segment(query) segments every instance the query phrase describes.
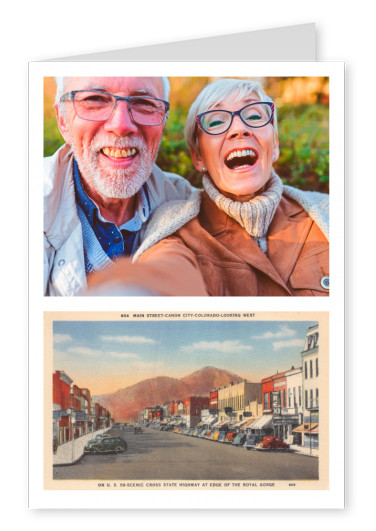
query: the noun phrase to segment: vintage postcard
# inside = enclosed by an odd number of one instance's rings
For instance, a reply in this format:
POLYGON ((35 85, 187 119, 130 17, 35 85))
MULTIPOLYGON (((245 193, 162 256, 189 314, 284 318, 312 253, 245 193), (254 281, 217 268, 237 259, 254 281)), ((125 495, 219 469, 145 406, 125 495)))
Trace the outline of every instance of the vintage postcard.
POLYGON ((141 490, 211 489, 245 491, 264 490, 328 490, 329 483, 329 325, 327 312, 246 313, 242 312, 161 312, 96 313, 46 312, 45 317, 45 373, 44 480, 46 489, 141 490))

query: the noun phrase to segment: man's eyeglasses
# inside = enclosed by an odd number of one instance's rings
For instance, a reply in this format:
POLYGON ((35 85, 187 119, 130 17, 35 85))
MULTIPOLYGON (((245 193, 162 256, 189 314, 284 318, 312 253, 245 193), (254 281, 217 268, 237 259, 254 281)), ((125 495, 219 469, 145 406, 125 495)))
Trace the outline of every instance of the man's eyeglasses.
POLYGON ((268 125, 273 119, 275 107, 273 103, 269 102, 256 102, 248 105, 237 111, 217 110, 211 110, 200 114, 196 116, 196 122, 200 129, 206 133, 212 135, 217 135, 222 134, 228 131, 232 124, 234 116, 239 116, 243 123, 249 127, 254 128, 259 128, 268 125))
POLYGON ((79 90, 66 93, 61 97, 60 101, 64 101, 71 100, 78 117, 85 120, 97 122, 104 122, 110 118, 119 100, 120 101, 126 101, 128 105, 128 110, 131 117, 134 122, 139 125, 150 126, 158 126, 163 122, 170 107, 169 102, 159 99, 145 96, 137 96, 123 97, 96 90, 79 90))

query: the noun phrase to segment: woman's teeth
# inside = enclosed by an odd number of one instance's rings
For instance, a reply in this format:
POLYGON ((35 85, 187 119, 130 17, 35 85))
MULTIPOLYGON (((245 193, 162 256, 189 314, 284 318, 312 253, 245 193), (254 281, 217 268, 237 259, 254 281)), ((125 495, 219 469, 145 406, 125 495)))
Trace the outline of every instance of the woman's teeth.
POLYGON ((115 149, 106 147, 102 149, 103 152, 106 156, 114 158, 125 158, 133 156, 138 152, 135 148, 125 149, 115 149))
POLYGON ((226 159, 228 161, 232 160, 235 157, 242 157, 249 156, 256 157, 256 154, 254 150, 250 149, 243 149, 245 150, 240 150, 231 152, 226 159))
POLYGON ((249 166, 253 166, 256 162, 258 158, 257 154, 254 150, 250 149, 239 150, 233 151, 226 157, 225 162, 227 166, 231 169, 239 168, 243 168, 249 166))

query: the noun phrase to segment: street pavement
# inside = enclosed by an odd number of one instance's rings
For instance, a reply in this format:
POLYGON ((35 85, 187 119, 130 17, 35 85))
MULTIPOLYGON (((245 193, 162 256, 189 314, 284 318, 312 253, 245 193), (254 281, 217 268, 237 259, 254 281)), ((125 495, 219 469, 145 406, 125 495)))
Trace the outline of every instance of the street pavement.
POLYGON ((154 480, 244 480, 248 479, 263 480, 307 480, 318 479, 319 459, 291 452, 246 450, 232 445, 174 433, 144 428, 142 433, 136 434, 132 431, 113 431, 109 433, 121 437, 128 443, 128 450, 120 454, 85 455, 79 462, 69 466, 57 466, 53 468, 53 479, 74 479, 141 480, 145 479, 154 480))

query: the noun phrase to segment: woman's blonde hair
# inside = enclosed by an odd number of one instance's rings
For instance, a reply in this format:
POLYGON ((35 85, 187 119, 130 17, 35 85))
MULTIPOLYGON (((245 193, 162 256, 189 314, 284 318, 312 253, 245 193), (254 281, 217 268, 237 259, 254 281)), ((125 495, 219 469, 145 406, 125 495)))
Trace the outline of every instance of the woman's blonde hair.
MULTIPOLYGON (((255 94, 259 101, 274 102, 264 91, 262 86, 258 81, 233 79, 221 79, 213 82, 206 86, 200 93, 191 106, 189 111, 185 127, 185 137, 188 147, 199 154, 198 135, 198 127, 196 123, 196 116, 213 108, 226 98, 232 96, 235 102, 242 99, 248 95, 255 94)), ((272 124, 274 131, 274 137, 278 138, 277 112, 275 108, 272 124)))

